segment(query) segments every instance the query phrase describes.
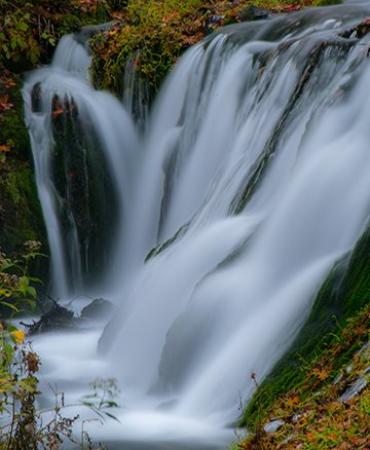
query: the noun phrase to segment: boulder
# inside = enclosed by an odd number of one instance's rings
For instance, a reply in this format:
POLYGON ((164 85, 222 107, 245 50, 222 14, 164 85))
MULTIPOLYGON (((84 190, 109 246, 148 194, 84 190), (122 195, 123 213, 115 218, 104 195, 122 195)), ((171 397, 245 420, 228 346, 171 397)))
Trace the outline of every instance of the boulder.
POLYGON ((77 325, 75 317, 73 312, 64 307, 59 305, 55 300, 48 302, 49 306, 47 312, 44 313, 39 320, 30 325, 23 324, 28 327, 28 335, 34 335, 53 331, 62 330, 69 330, 76 329, 77 325))
POLYGON ((111 316, 114 308, 114 305, 109 301, 102 298, 98 298, 92 301, 92 302, 82 309, 81 313, 80 318, 84 320, 102 320, 106 319, 111 316))
POLYGON ((273 433, 275 432, 285 424, 285 421, 280 419, 276 420, 274 420, 268 423, 264 426, 264 431, 267 433, 273 433))

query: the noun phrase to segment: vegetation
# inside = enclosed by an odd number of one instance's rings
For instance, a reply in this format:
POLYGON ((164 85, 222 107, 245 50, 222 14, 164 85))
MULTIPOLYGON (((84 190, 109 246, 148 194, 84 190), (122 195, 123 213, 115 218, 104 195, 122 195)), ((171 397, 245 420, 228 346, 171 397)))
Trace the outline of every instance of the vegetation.
MULTIPOLYGON (((76 405, 65 405, 63 393, 55 393, 55 405, 49 410, 38 411, 36 405, 39 393, 38 388, 39 381, 37 377, 41 362, 38 356, 32 349, 30 344, 26 342, 26 333, 21 329, 14 326, 10 320, 1 320, 0 326, 0 450, 36 450, 41 448, 49 450, 56 450, 61 449, 64 441, 68 440, 79 448, 100 450, 101 446, 95 446, 86 432, 82 429, 78 439, 73 432, 73 427, 80 416, 69 417, 65 413, 70 406, 87 407, 96 414, 96 420, 102 422, 106 417, 117 420, 109 410, 117 405, 115 398, 118 392, 115 380, 111 379, 98 379, 91 383, 92 392, 84 398, 76 405)), ((8 257, 0 251, 0 311, 2 317, 14 316, 27 310, 36 308, 37 296, 36 291, 33 285, 40 281, 28 275, 30 264, 33 260, 42 256, 39 252, 40 246, 38 242, 31 241, 25 243, 24 254, 15 260, 8 257)))
POLYGON ((256 415, 252 432, 246 440, 237 445, 234 449, 243 450, 270 449, 294 449, 313 450, 340 449, 368 449, 370 430, 370 389, 368 384, 370 357, 369 335, 370 327, 370 306, 368 305, 347 322, 344 327, 330 339, 328 335, 323 344, 325 350, 313 361, 301 360, 301 370, 306 376, 292 388, 276 397, 267 409, 257 399, 258 407, 255 411, 256 415), (361 386, 352 398, 341 397, 346 390, 361 379, 361 386), (265 425, 272 420, 281 420, 278 429, 274 432, 265 432, 265 425))
POLYGON ((112 7, 121 2, 106 0, 60 0, 56 2, 45 0, 0 0, 0 12, 3 22, 0 26, 0 65, 18 73, 33 68, 39 63, 48 61, 55 46, 60 37, 67 33, 79 30, 83 25, 103 22, 111 18, 112 7))
MULTIPOLYGON (((9 316, 20 313, 24 310, 35 310, 37 293, 33 284, 41 282, 36 278, 30 277, 28 273, 31 262, 35 259, 43 255, 39 252, 41 244, 36 241, 29 241, 25 243, 25 252, 16 260, 8 257, 0 250, 0 310, 3 311, 2 316, 9 316)), ((2 330, 6 329, 3 325, 2 330)))
MULTIPOLYGON (((0 246, 14 255, 18 254, 24 241, 29 241, 19 256, 11 258, 0 252, 0 313, 3 318, 36 307, 35 279, 29 276, 30 265, 34 264, 40 254, 38 241, 45 243, 45 234, 34 182, 28 134, 24 123, 21 91, 23 73, 49 61, 57 42, 63 34, 79 30, 83 25, 114 21, 111 28, 96 35, 92 40, 94 81, 97 87, 121 93, 125 67, 129 64, 149 87, 152 97, 179 56, 189 47, 224 25, 249 19, 251 7, 266 8, 274 12, 289 11, 312 5, 319 6, 339 3, 339 0, 117 0, 64 0, 52 2, 48 0, 0 0, 0 179, 0 246)), ((259 385, 258 374, 252 374, 256 384, 256 393, 244 414, 242 424, 249 427, 251 435, 235 447, 241 450, 258 449, 366 449, 369 444, 365 439, 369 434, 370 392, 368 387, 351 401, 339 401, 339 396, 368 369, 370 359, 368 347, 370 310, 368 305, 370 292, 370 232, 368 230, 352 255, 339 263, 318 294, 311 316, 288 353, 276 366, 270 376, 259 385), (275 433, 266 433, 263 428, 266 423, 280 418, 284 423, 275 433)), ((25 342, 25 333, 4 320, 0 325, 0 414, 11 416, 11 423, 0 429, 0 449, 33 449, 39 446, 50 449, 59 449, 64 438, 72 438, 71 428, 76 420, 63 417, 63 401, 57 397, 53 420, 40 428, 38 421, 40 415, 35 406, 38 393, 37 373, 40 365, 38 357, 25 342)), ((100 417, 101 411, 114 406, 114 382, 99 380, 92 386, 94 393, 80 403, 95 410, 100 417)), ((89 437, 84 433, 80 445, 93 448, 89 437)), ((167 243, 149 253, 148 260, 166 247, 167 243)))
POLYGON ((180 55, 190 46, 196 43, 219 27, 251 18, 250 7, 266 8, 274 12, 290 11, 314 4, 314 0, 242 0, 238 1, 226 0, 185 0, 180 2, 176 0, 129 0, 126 8, 114 15, 117 22, 111 29, 96 36, 92 45, 94 53, 93 72, 96 85, 100 88, 110 89, 115 92, 122 92, 123 75, 127 62, 133 66, 139 77, 147 81, 151 92, 155 93, 163 79, 180 55))

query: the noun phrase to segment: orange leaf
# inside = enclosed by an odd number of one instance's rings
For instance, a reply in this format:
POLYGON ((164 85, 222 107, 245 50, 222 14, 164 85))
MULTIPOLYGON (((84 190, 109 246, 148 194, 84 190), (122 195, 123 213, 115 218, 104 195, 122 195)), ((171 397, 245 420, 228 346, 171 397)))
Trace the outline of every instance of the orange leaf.
POLYGON ((289 407, 293 407, 299 404, 300 402, 300 400, 298 396, 292 396, 294 397, 289 397, 286 401, 287 406, 289 407))
POLYGON ((314 368, 311 373, 311 376, 313 376, 317 378, 321 381, 323 381, 329 377, 330 375, 329 371, 325 369, 315 368, 314 368))
POLYGON ((64 113, 64 109, 61 107, 56 107, 58 108, 54 109, 52 115, 53 119, 55 119, 64 113))
POLYGON ((2 145, 0 145, 0 153, 6 153, 10 152, 11 148, 11 146, 4 144, 2 145))

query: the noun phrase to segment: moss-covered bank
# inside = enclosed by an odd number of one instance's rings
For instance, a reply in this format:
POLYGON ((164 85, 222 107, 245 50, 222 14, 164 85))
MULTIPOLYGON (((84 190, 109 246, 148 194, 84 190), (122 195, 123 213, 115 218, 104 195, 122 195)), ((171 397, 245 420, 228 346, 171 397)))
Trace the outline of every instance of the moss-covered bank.
POLYGON ((243 417, 242 424, 254 431, 261 420, 270 417, 278 399, 286 396, 288 392, 298 391, 302 393, 302 388, 307 396, 312 395, 309 390, 305 389, 309 375, 316 366, 328 373, 327 378, 333 378, 341 367, 363 344, 364 339, 368 339, 368 313, 370 298, 370 227, 358 243, 353 253, 338 263, 319 292, 308 320, 296 339, 290 350, 276 366, 268 377, 258 388, 243 417), (349 340, 348 332, 345 339, 341 336, 345 335, 345 325, 353 316, 359 320, 365 320, 363 338, 354 333, 349 340), (328 358, 328 349, 334 348, 339 342, 343 344, 332 358, 328 358), (359 313, 363 307, 365 312, 359 313))
POLYGON ((254 423, 251 434, 242 442, 234 446, 233 450, 282 449, 324 450, 333 449, 348 450, 369 448, 370 424, 370 390, 369 386, 370 368, 370 343, 369 339, 370 323, 370 306, 367 305, 348 320, 331 336, 327 335, 322 343, 325 349, 312 360, 301 359, 301 372, 306 375, 299 383, 295 383, 283 393, 277 396, 266 410, 263 403, 255 402, 254 423))

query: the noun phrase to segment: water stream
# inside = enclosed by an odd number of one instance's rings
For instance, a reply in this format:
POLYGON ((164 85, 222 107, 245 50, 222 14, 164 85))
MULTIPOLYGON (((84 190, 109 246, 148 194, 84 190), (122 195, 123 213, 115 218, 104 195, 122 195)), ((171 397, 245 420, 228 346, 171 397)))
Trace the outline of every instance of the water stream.
MULTIPOLYGON (((187 51, 166 80, 148 116, 144 107, 137 123, 132 96, 126 93, 124 105, 109 93, 96 91, 89 80, 90 57, 85 46, 71 35, 61 39, 51 65, 29 75, 24 88, 26 119, 30 131, 38 190, 48 234, 51 262, 51 294, 64 303, 76 298, 104 297, 116 305, 113 320, 87 324, 76 333, 55 333, 35 338, 35 346, 43 359, 43 384, 57 384, 72 402, 88 391, 88 382, 97 377, 115 376, 121 388, 120 407, 115 413, 122 423, 110 422, 103 427, 89 424, 92 436, 109 443, 110 448, 141 449, 224 449, 233 438, 233 427, 254 390, 252 372, 262 381, 290 345, 310 311, 315 295, 335 263, 353 248, 368 223, 370 208, 370 155, 369 38, 349 31, 370 14, 370 6, 353 4, 315 9, 267 20, 227 27, 187 51), (104 355, 98 354, 98 340, 104 355)), ((135 93, 135 76, 127 66, 125 79, 135 93)))

